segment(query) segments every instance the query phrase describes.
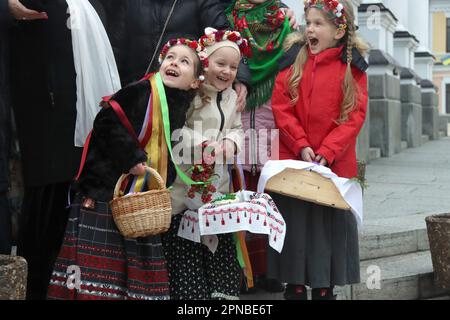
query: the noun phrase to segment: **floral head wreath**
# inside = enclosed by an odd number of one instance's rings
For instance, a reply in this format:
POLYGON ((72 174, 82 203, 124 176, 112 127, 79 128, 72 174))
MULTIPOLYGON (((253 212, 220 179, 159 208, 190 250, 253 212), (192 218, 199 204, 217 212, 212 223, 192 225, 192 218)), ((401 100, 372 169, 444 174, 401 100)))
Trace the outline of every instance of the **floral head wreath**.
POLYGON ((251 56, 251 50, 249 46, 248 41, 244 38, 241 35, 238 31, 224 30, 217 30, 213 28, 205 28, 205 34, 199 40, 200 44, 204 47, 212 46, 218 42, 227 40, 236 43, 242 55, 244 55, 248 57, 251 56))
POLYGON ((205 80, 204 74, 206 73, 208 66, 208 59, 206 54, 204 51, 204 46, 197 41, 184 38, 178 38, 176 39, 172 39, 167 42, 164 46, 159 56, 159 63, 162 63, 171 47, 178 45, 185 45, 195 51, 199 58, 201 63, 202 69, 201 75, 197 78, 201 81, 205 80))
POLYGON ((336 0, 305 0, 304 3, 305 11, 310 8, 314 7, 324 11, 332 18, 337 28, 342 30, 346 30, 348 25, 343 4, 336 0))

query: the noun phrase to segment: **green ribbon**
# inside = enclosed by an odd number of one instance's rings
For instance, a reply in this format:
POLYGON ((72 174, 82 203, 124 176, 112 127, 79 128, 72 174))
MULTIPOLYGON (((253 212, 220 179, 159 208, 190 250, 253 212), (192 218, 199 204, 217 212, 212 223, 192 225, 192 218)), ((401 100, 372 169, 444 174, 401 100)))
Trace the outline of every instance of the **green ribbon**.
POLYGON ((181 169, 175 162, 173 156, 171 141, 170 136, 170 125, 168 105, 164 87, 160 73, 159 72, 154 75, 156 80, 156 83, 161 102, 161 112, 162 114, 164 131, 166 142, 170 156, 175 167, 177 173, 181 180, 187 185, 194 185, 192 184, 198 185, 205 184, 204 182, 194 181, 184 173, 181 169))
POLYGON ((232 236, 235 243, 236 251, 236 257, 240 266, 242 269, 246 267, 243 255, 242 249, 240 243, 240 241, 236 233, 233 233, 232 236))

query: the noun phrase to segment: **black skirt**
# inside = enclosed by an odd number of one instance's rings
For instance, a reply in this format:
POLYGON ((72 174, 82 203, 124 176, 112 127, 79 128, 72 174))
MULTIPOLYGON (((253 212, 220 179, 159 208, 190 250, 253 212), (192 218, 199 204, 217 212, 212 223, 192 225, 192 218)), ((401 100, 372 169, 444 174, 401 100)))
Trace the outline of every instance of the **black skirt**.
POLYGON ((286 225, 286 235, 283 249, 281 255, 270 247, 268 254, 268 277, 273 278, 285 283, 310 286, 312 288, 323 288, 351 284, 360 282, 359 254, 358 233, 356 220, 351 212, 323 206, 273 193, 270 194, 284 218, 286 225))

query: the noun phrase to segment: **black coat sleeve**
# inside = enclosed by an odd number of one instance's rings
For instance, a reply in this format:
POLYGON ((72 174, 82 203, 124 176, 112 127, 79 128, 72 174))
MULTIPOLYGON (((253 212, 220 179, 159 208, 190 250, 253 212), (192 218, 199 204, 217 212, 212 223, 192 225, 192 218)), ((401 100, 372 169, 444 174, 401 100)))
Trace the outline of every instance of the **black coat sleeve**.
POLYGON ((0 0, 0 31, 4 31, 3 29, 5 28, 6 29, 11 21, 12 21, 12 18, 9 9, 8 0, 0 0))
POLYGON ((120 0, 102 0, 102 2, 106 18, 106 29, 114 54, 119 74, 122 76, 126 67, 126 48, 129 48, 128 42, 130 35, 127 36, 128 30, 128 20, 127 16, 128 8, 128 1, 120 0))
POLYGON ((106 0, 89 0, 89 1, 97 13, 103 24, 106 30, 107 24, 107 19, 106 10, 105 6, 106 0))
POLYGON ((200 18, 200 23, 202 31, 207 27, 212 27, 216 29, 221 30, 228 29, 230 26, 224 11, 227 6, 226 2, 219 0, 199 0, 198 3, 200 18))
MULTIPOLYGON (((232 1, 222 0, 201 0, 200 3, 201 21, 202 29, 208 27, 212 27, 216 29, 221 30, 230 29, 231 27, 225 14, 224 11, 232 1)), ((236 78, 247 86, 248 90, 250 90, 251 82, 251 75, 249 67, 244 59, 242 59, 238 69, 238 72, 236 78)))

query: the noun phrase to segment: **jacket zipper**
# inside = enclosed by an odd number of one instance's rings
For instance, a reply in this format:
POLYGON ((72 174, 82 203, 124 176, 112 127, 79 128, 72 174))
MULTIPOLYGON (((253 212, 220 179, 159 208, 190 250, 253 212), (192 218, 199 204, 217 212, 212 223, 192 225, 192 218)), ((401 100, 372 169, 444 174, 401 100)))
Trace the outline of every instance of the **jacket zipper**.
POLYGON ((311 85, 309 94, 310 98, 313 90, 315 77, 316 67, 317 60, 316 58, 318 57, 314 56, 313 59, 313 60, 312 74, 311 85))
POLYGON ((218 131, 222 132, 224 124, 224 114, 222 109, 220 105, 220 104, 222 97, 222 92, 218 92, 216 100, 218 108, 221 118, 220 130, 218 131))

